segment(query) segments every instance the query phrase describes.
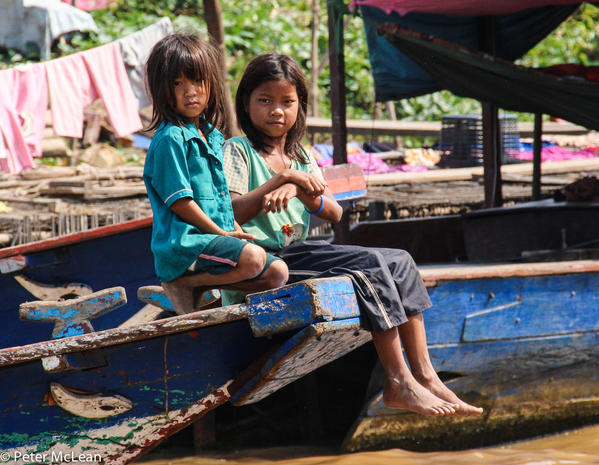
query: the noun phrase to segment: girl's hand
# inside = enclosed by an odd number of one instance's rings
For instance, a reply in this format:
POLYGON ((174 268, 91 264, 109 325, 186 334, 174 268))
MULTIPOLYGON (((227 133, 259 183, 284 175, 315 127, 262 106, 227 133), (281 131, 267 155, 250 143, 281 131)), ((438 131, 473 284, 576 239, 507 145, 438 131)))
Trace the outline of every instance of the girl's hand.
POLYGON ((234 230, 236 231, 227 231, 222 235, 226 236, 233 237, 243 240, 254 240, 255 236, 251 234, 246 233, 242 231, 234 230))
POLYGON ((262 210, 265 214, 270 212, 274 213, 276 212, 280 213, 283 209, 287 209, 290 200, 298 195, 298 191, 299 187, 295 184, 290 182, 283 185, 263 196, 262 210))
POLYGON ((290 182, 291 182, 302 188, 308 195, 315 197, 319 196, 323 194, 327 185, 318 177, 312 174, 297 170, 289 169, 284 171, 285 173, 290 182))

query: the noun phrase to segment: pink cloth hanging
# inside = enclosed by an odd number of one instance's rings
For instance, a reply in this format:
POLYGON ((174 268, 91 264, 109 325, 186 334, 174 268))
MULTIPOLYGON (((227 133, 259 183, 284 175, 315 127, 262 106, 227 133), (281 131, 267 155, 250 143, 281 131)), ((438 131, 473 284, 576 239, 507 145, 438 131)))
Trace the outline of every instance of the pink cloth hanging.
POLYGON ((392 12, 396 12, 402 15, 412 12, 442 14, 446 15, 479 16, 514 13, 525 9, 549 5, 559 5, 581 3, 577 0, 514 0, 492 1, 468 0, 354 0, 348 5, 352 8, 363 5, 376 7, 383 10, 388 14, 392 12))
POLYGON ((0 158, 0 169, 11 174, 16 174, 26 169, 30 169, 34 167, 34 163, 29 150, 21 133, 21 125, 16 114, 3 106, 0 106, 0 130, 7 156, 6 158, 0 158))
POLYGON ((62 0, 63 2, 76 7, 82 10, 89 11, 101 9, 106 8, 108 4, 108 0, 62 0))
POLYGON ((43 65, 38 63, 29 65, 21 66, 0 71, 0 104, 14 112, 21 124, 21 134, 29 149, 30 154, 35 157, 41 157, 41 147, 45 125, 46 111, 48 104, 48 94, 45 69, 43 65))
POLYGON ((81 138, 83 134, 84 109, 99 97, 103 102, 107 112, 107 116, 117 137, 122 137, 141 129, 142 125, 137 109, 137 102, 133 93, 118 46, 115 42, 45 63, 47 73, 54 130, 58 136, 81 138))

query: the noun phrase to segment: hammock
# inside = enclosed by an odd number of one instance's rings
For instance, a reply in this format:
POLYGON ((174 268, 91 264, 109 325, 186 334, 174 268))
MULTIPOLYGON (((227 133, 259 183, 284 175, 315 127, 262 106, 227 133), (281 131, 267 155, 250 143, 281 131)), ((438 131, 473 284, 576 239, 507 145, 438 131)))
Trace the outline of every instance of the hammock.
POLYGON ((513 111, 549 114, 592 129, 599 129, 599 83, 578 77, 564 77, 545 73, 539 70, 519 66, 505 60, 465 49, 457 44, 448 42, 414 31, 391 24, 380 24, 377 28, 379 33, 427 72, 436 81, 443 87, 460 96, 495 103, 501 108, 513 111))

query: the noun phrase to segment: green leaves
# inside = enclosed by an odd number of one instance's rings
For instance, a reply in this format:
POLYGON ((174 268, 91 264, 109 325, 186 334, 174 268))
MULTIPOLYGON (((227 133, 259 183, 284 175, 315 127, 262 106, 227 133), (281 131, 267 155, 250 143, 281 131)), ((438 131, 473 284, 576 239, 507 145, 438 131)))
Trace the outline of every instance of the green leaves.
MULTIPOLYGON (((312 1, 318 1, 320 11, 318 29, 319 65, 323 64, 318 80, 320 115, 330 116, 327 7, 327 0, 220 0, 222 10, 229 69, 229 80, 234 96, 237 83, 247 62, 256 55, 271 51, 289 54, 299 62, 309 79, 312 67, 311 50, 312 1)), ((98 27, 99 33, 75 33, 60 41, 54 52, 54 57, 86 49, 118 39, 156 22, 160 17, 167 16, 172 19, 176 29, 196 32, 206 35, 202 0, 121 0, 116 7, 91 12, 98 27)), ((526 66, 546 66, 566 62, 593 65, 599 64, 599 26, 594 25, 599 13, 599 8, 585 3, 575 14, 519 61, 526 66)), ((374 113, 374 88, 362 20, 356 17, 347 17, 344 37, 347 97, 347 118, 372 118, 374 113)), ((404 100, 397 103, 397 117, 409 120, 440 120, 443 114, 477 112, 481 109, 477 101, 457 97, 446 91, 404 100)), ((40 60, 36 52, 23 55, 11 50, 2 50, 0 54, 0 67, 9 67, 21 62, 40 60)))

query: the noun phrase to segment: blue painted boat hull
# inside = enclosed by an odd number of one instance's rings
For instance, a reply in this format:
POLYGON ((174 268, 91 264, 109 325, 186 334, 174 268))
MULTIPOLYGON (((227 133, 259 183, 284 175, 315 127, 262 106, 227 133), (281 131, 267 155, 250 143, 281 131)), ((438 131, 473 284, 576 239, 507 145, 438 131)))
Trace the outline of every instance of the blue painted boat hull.
MULTIPOLYGON (((56 457, 83 458, 78 461, 102 460, 105 464, 124 464, 144 453, 168 437, 233 397, 241 404, 256 402, 304 375, 340 357, 368 341, 371 335, 360 329, 359 311, 351 282, 348 278, 330 278, 302 282, 250 296, 247 304, 213 309, 135 325, 82 334, 0 350, 0 450, 7 452, 14 463, 21 464, 37 461, 57 461, 56 457), (68 357, 89 357, 84 369, 52 362, 53 358, 68 357)), ((34 303, 33 307, 55 307, 74 308, 70 301, 34 303)), ((95 303, 99 298, 95 294, 88 300, 95 303)))
MULTIPOLYGON (((10 347, 42 341, 50 337, 52 329, 50 325, 39 324, 18 320, 18 310, 20 303, 39 300, 15 280, 15 275, 21 275, 40 284, 60 286, 70 283, 79 283, 87 285, 94 291, 116 286, 122 286, 130 297, 135 296, 138 288, 145 285, 158 284, 154 269, 153 259, 150 248, 151 234, 151 219, 144 219, 107 227, 98 228, 90 234, 81 233, 63 237, 59 240, 40 241, 29 245, 0 250, 0 260, 7 260, 12 256, 25 257, 27 264, 25 268, 11 272, 0 272, 0 319, 3 323, 3 330, 0 334, 0 348, 10 347)), ((137 312, 145 304, 131 297, 126 305, 118 310, 99 317, 93 323, 95 331, 116 327, 137 312)))
MULTIPOLYGON (((499 438, 503 441, 514 440, 599 421, 599 266, 599 261, 589 261, 530 264, 490 265, 452 266, 422 267, 421 272, 428 285, 433 307, 424 314, 431 360, 440 376, 462 398, 485 409, 483 417, 463 418, 431 418, 383 407, 381 392, 368 401, 344 442, 345 450, 356 450, 398 447, 420 450, 456 449, 491 444, 499 438)), ((371 383, 383 384, 382 374, 376 371, 371 383)))

